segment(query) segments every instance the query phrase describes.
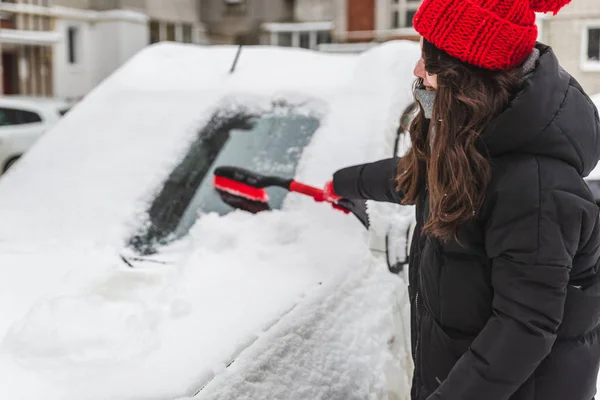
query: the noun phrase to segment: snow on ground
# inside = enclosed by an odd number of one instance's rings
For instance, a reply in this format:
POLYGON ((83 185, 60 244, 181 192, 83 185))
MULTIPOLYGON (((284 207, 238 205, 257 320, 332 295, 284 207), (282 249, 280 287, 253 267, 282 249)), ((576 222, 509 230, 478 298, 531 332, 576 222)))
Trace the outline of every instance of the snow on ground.
MULTIPOLYGON (((200 48, 165 44, 147 48, 74 108, 0 183, 0 287, 7 302, 0 302, 0 398, 29 400, 164 399, 193 395, 204 383, 211 381, 200 398, 243 398, 244 391, 268 397, 280 384, 312 394, 305 398, 347 399, 356 393, 381 398, 385 378, 400 363, 385 346, 394 326, 392 299, 404 293, 398 279, 385 271, 385 263, 371 255, 363 228, 353 218, 299 196, 288 196, 283 210, 252 216, 238 211, 223 217, 211 215, 201 217, 187 238, 174 246, 175 264, 166 266, 142 263, 130 270, 117 258, 127 237, 141 223, 143 211, 171 168, 219 103, 251 99, 258 104, 282 97, 320 107, 325 116, 297 170, 297 178, 319 186, 342 166, 389 156, 399 114, 410 101, 411 70, 419 52, 416 44, 388 43, 361 56, 329 55, 286 49, 255 48, 244 51, 235 75, 227 75, 236 47, 200 48), (229 370, 224 367, 239 355, 229 370), (276 367, 275 376, 265 372, 276 367)), ((398 381, 400 393, 407 390, 406 382, 398 381)))

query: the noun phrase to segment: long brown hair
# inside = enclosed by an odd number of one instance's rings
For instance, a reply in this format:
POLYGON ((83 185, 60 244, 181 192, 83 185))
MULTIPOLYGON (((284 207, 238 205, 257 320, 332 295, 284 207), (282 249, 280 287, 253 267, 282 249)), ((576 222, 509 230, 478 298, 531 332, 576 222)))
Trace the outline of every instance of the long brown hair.
MULTIPOLYGON (((521 71, 493 71, 481 69, 459 61, 424 40, 422 53, 426 71, 437 76, 437 89, 431 122, 425 118, 423 109, 419 104, 419 112, 409 128, 412 145, 407 154, 400 160, 397 181, 398 189, 404 192, 404 204, 415 204, 426 183, 430 186, 430 215, 423 228, 423 232, 444 240, 457 237, 460 226, 474 217, 481 206, 491 178, 491 167, 480 141, 480 137, 491 120, 504 110, 516 88, 521 71)), ((422 88, 422 81, 418 79, 414 88, 422 88)))

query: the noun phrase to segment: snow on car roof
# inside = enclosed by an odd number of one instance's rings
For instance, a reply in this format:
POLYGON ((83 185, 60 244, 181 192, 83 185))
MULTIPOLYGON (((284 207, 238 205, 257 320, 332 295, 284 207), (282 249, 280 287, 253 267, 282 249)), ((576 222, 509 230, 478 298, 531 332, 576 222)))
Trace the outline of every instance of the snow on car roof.
MULTIPOLYGON (((259 103, 281 98, 318 108, 324 118, 299 164, 296 177, 318 187, 339 167, 389 156, 400 114, 411 100, 412 68, 420 53, 417 43, 391 42, 359 55, 332 55, 292 49, 255 47, 244 49, 235 73, 228 75, 237 48, 163 44, 147 48, 99 86, 41 140, 0 183, 0 244, 3 268, 0 273, 0 334, 0 398, 61 400, 80 399, 172 398, 191 394, 220 374, 237 353, 263 334, 275 322, 287 321, 289 335, 309 321, 327 321, 341 298, 355 298, 354 318, 366 318, 349 323, 339 318, 336 330, 359 354, 360 362, 344 361, 342 352, 333 353, 321 366, 328 371, 348 367, 352 371, 382 371, 387 343, 381 327, 391 325, 389 314, 399 286, 381 270, 373 276, 373 261, 360 224, 324 204, 316 204, 299 197, 291 197, 283 210, 255 215, 237 212, 225 216, 209 215, 201 218, 181 245, 177 265, 125 268, 117 256, 163 180, 220 102, 259 103)), ((352 393, 368 393, 378 384, 368 380, 352 380, 352 393)), ((273 386, 253 385, 256 398, 267 397, 273 386)), ((223 384, 215 378, 206 394, 223 384)), ((251 361, 237 363, 238 372, 251 361)), ((331 390, 327 381, 319 390, 331 390)), ((334 372, 341 380, 346 371, 334 372)), ((324 335, 323 343, 336 337, 324 335)), ((313 392, 302 398, 318 398, 313 392)))

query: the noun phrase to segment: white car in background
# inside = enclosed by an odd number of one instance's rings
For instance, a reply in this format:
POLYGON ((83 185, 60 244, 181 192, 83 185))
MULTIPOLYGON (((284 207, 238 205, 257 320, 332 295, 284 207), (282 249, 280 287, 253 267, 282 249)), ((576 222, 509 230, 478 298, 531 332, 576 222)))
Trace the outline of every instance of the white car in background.
POLYGON ((412 68, 420 53, 417 42, 389 42, 360 55, 334 55, 304 50, 254 46, 243 48, 233 73, 229 73, 239 48, 228 46, 199 47, 164 43, 146 48, 92 92, 24 157, 0 183, 0 399, 39 400, 171 400, 188 396, 198 400, 265 399, 408 400, 411 371, 406 283, 390 271, 406 260, 406 232, 414 218, 411 206, 369 204, 370 232, 352 216, 278 188, 268 189, 271 210, 252 214, 225 205, 212 186, 215 167, 229 165, 289 178, 319 187, 339 168, 392 156, 397 143, 400 114, 412 100, 412 68))
POLYGON ((0 173, 6 172, 33 144, 40 136, 60 120, 60 118, 68 112, 71 106, 68 102, 55 99, 18 96, 0 96, 0 173))

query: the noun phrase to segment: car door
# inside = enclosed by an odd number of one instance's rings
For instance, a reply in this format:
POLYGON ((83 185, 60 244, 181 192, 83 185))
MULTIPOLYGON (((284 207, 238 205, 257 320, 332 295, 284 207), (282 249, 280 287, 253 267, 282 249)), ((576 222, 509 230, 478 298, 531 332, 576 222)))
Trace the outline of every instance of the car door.
POLYGON ((44 122, 41 113, 16 107, 0 107, 0 171, 3 172, 19 157, 26 152, 41 135, 44 129, 44 122))

